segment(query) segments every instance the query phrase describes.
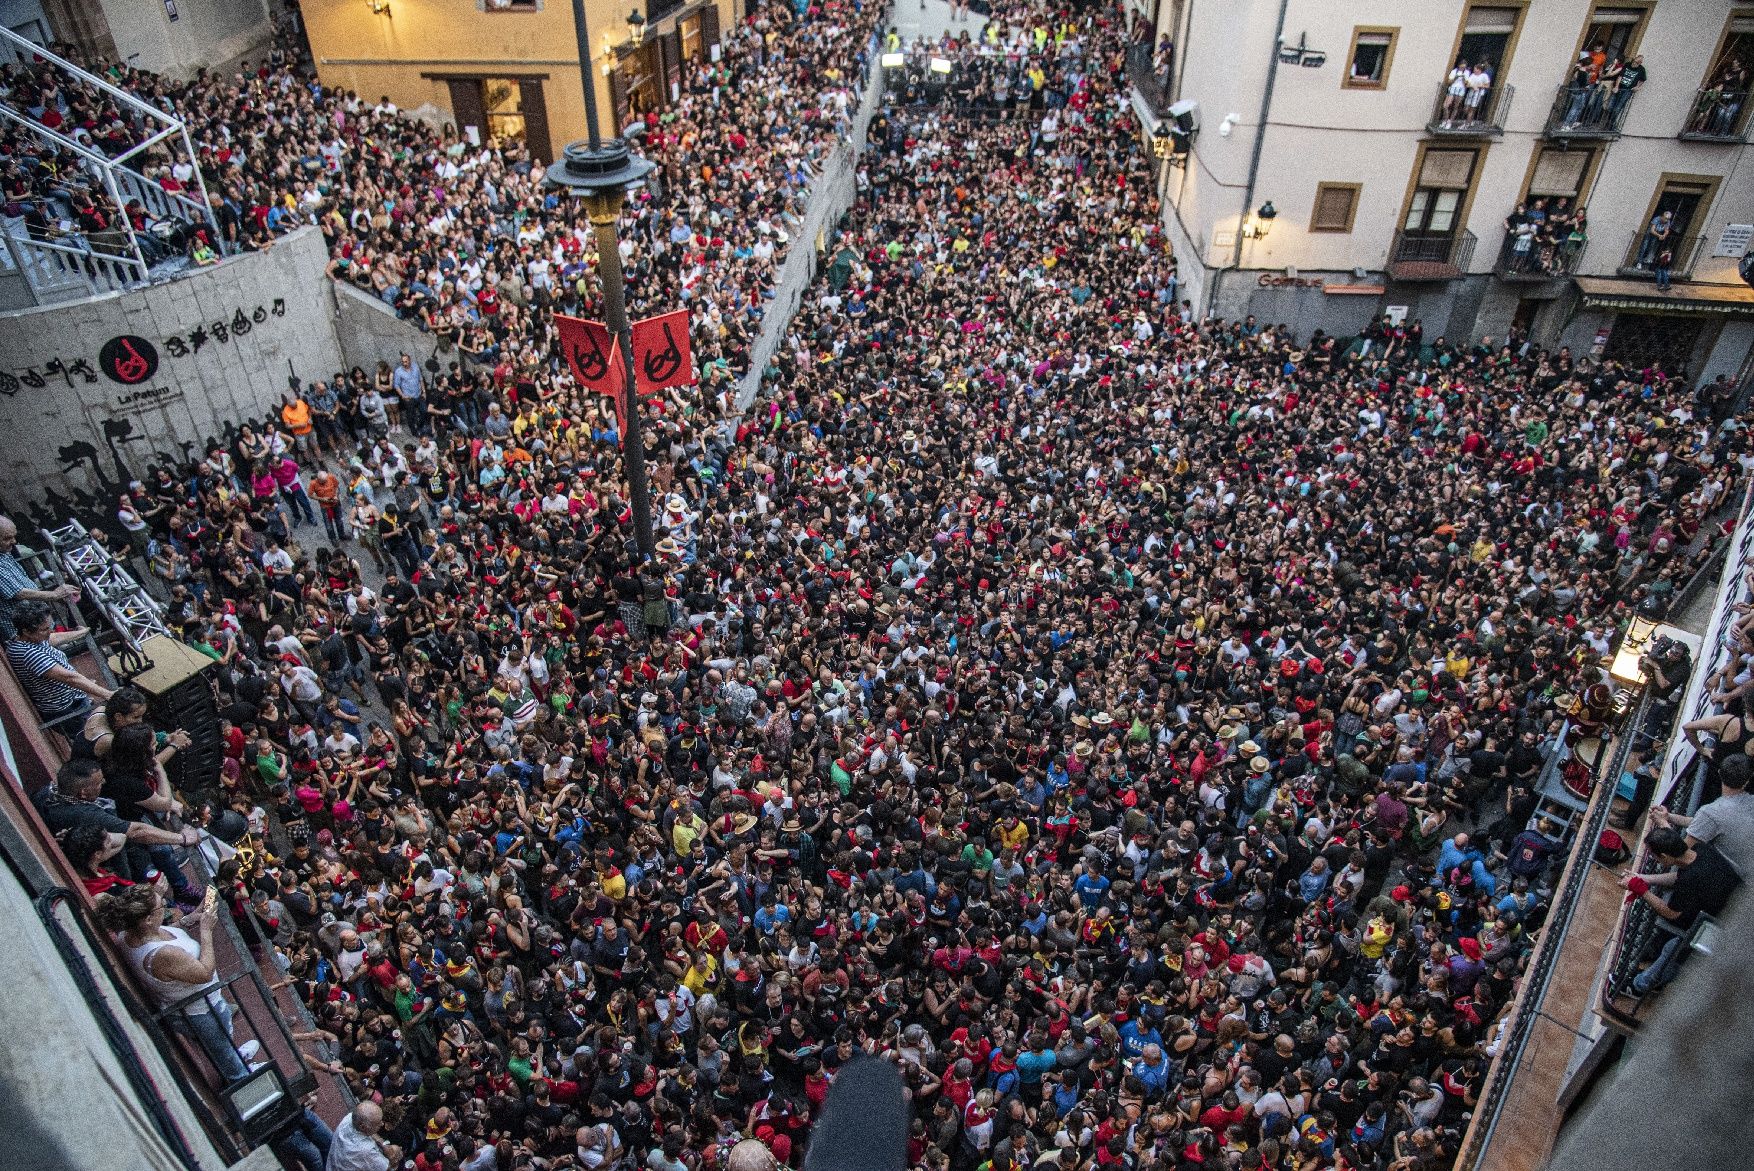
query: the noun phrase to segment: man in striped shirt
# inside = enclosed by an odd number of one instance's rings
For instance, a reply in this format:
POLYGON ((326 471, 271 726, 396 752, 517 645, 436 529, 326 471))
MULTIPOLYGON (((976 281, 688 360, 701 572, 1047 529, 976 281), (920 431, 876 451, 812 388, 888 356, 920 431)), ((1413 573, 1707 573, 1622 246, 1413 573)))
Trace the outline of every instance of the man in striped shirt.
POLYGON ((54 631, 52 614, 45 603, 33 600, 19 603, 12 614, 16 632, 5 644, 5 654, 14 672, 45 724, 55 724, 71 730, 89 712, 93 701, 107 701, 112 691, 78 672, 57 645, 83 637, 84 627, 58 633, 54 631))
POLYGON ((33 580, 14 556, 19 537, 17 526, 10 518, 0 516, 0 640, 11 640, 14 634, 14 610, 23 601, 60 601, 69 600, 79 595, 79 588, 71 584, 64 585, 55 590, 47 591, 35 588, 33 580))

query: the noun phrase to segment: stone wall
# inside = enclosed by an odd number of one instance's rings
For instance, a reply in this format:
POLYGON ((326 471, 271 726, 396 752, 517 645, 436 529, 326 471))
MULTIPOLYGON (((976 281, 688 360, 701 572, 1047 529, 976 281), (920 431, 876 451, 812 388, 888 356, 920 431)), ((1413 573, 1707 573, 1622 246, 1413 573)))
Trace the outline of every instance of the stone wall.
POLYGON ((408 321, 398 318, 392 309, 376 298, 345 282, 333 282, 332 287, 337 316, 336 326, 341 351, 347 367, 358 366, 370 373, 380 360, 394 361, 403 351, 411 354, 418 363, 435 353, 435 338, 408 321))
POLYGON ((305 227, 265 252, 241 256, 162 285, 72 304, 0 314, 0 504, 40 520, 75 514, 113 522, 118 489, 164 457, 180 458, 216 439, 234 435, 237 424, 275 412, 291 375, 307 382, 342 368, 333 292, 324 272, 327 248, 319 230, 305 227))

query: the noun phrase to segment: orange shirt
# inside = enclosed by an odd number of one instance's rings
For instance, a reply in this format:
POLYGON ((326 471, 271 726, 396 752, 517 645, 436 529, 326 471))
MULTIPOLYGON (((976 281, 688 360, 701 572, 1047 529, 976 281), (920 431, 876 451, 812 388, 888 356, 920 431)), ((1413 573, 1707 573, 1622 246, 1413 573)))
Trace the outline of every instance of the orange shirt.
POLYGON ((310 434, 313 430, 311 406, 302 398, 283 406, 280 413, 284 422, 296 437, 310 434))

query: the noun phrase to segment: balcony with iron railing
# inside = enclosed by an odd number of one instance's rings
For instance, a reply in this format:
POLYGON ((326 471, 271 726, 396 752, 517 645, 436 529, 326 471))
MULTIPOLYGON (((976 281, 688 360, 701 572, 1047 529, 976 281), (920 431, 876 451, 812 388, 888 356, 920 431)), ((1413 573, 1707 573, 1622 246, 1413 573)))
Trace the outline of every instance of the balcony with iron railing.
POLYGON ((1167 117, 1167 111, 1171 103, 1165 77, 1158 75, 1153 46, 1146 41, 1128 46, 1126 61, 1126 68, 1129 81, 1155 115, 1160 118, 1167 117))
POLYGON ((1443 137, 1494 137, 1502 135, 1514 95, 1514 86, 1496 82, 1483 91, 1465 92, 1460 95, 1452 94, 1449 83, 1440 83, 1427 129, 1430 134, 1443 137))
POLYGON ((1730 90, 1719 87, 1707 87, 1698 91, 1692 108, 1678 136, 1683 140, 1703 142, 1738 143, 1745 141, 1748 117, 1747 92, 1730 90))
POLYGON ((1685 280, 1691 273, 1701 253, 1704 237, 1700 235, 1671 235, 1667 240, 1660 240, 1647 230, 1633 233, 1624 260, 1617 270, 1620 276, 1639 278, 1660 279, 1659 264, 1665 252, 1669 255, 1668 275, 1670 280, 1685 280))
MULTIPOLYGON (((105 1018, 104 1032, 123 1068, 145 1076, 133 1089, 149 1113, 191 1117, 229 1164, 273 1140, 302 1114, 301 1096, 316 1090, 331 1120, 350 1101, 341 1083, 318 1083, 295 1043, 292 1021, 314 1028, 292 991, 277 990, 252 953, 252 945, 271 936, 246 906, 234 916, 230 896, 212 901, 214 983, 179 1002, 166 1003, 141 985, 120 943, 97 925, 77 872, 26 795, 52 777, 67 757, 63 728, 43 724, 8 663, 0 662, 0 819, 11 872, 33 897, 41 927, 50 935, 88 1010, 105 1018), (230 1029, 208 1028, 203 1008, 230 1018, 230 1029)), ((14 554, 46 588, 72 582, 81 589, 63 623, 91 627, 83 642, 66 647, 76 669, 112 688, 133 678, 125 672, 151 666, 134 642, 141 625, 122 614, 142 592, 124 567, 74 525, 44 533, 44 549, 14 554)), ((201 843, 178 861, 185 877, 217 896, 225 885, 216 874, 216 859, 229 850, 241 858, 262 843, 212 834, 219 825, 191 812, 201 843)), ((184 792, 190 810, 204 807, 197 791, 184 792)), ((31 928, 13 923, 21 936, 31 928)))
POLYGON ((1538 237, 1519 238, 1515 232, 1507 232, 1494 265, 1494 272, 1503 279, 1510 281, 1540 281, 1571 276, 1579 270, 1587 240, 1543 240, 1538 237))
POLYGON ((1613 139, 1619 137, 1626 112, 1636 90, 1619 90, 1602 82, 1586 85, 1564 85, 1557 87, 1549 112, 1544 132, 1548 137, 1568 139, 1613 139))
POLYGON ((1443 281, 1459 278, 1467 272, 1477 240, 1470 230, 1451 236, 1428 236, 1401 231, 1393 238, 1386 266, 1389 278, 1399 281, 1443 281))

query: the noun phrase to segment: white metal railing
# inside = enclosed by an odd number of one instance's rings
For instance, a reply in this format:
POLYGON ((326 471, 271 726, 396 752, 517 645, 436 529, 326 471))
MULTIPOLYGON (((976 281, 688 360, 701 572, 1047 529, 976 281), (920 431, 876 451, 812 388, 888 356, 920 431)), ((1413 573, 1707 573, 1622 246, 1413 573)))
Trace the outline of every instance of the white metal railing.
POLYGON ((143 261, 132 255, 107 252, 95 249, 80 236, 62 237, 68 243, 34 239, 20 229, 11 228, 0 234, 9 263, 7 270, 22 274, 31 289, 34 299, 40 304, 49 304, 138 287, 149 279, 149 270, 143 261))
MULTIPOLYGON (((154 149, 177 150, 190 161, 198 156, 184 121, 0 25, 0 60, 56 73, 58 83, 96 91, 128 113, 137 133, 128 148, 112 156, 45 124, 0 100, 0 120, 12 123, 43 142, 77 157, 92 187, 105 193, 112 205, 117 247, 108 250, 51 242, 7 232, 4 240, 14 269, 24 274, 39 305, 78 296, 81 285, 89 295, 129 287, 148 277, 154 248, 143 247, 126 208, 135 199, 151 216, 205 231, 216 249, 223 247, 201 172, 195 167, 191 193, 170 192, 135 168, 154 149)), ((86 244, 81 236, 67 239, 86 244)))

